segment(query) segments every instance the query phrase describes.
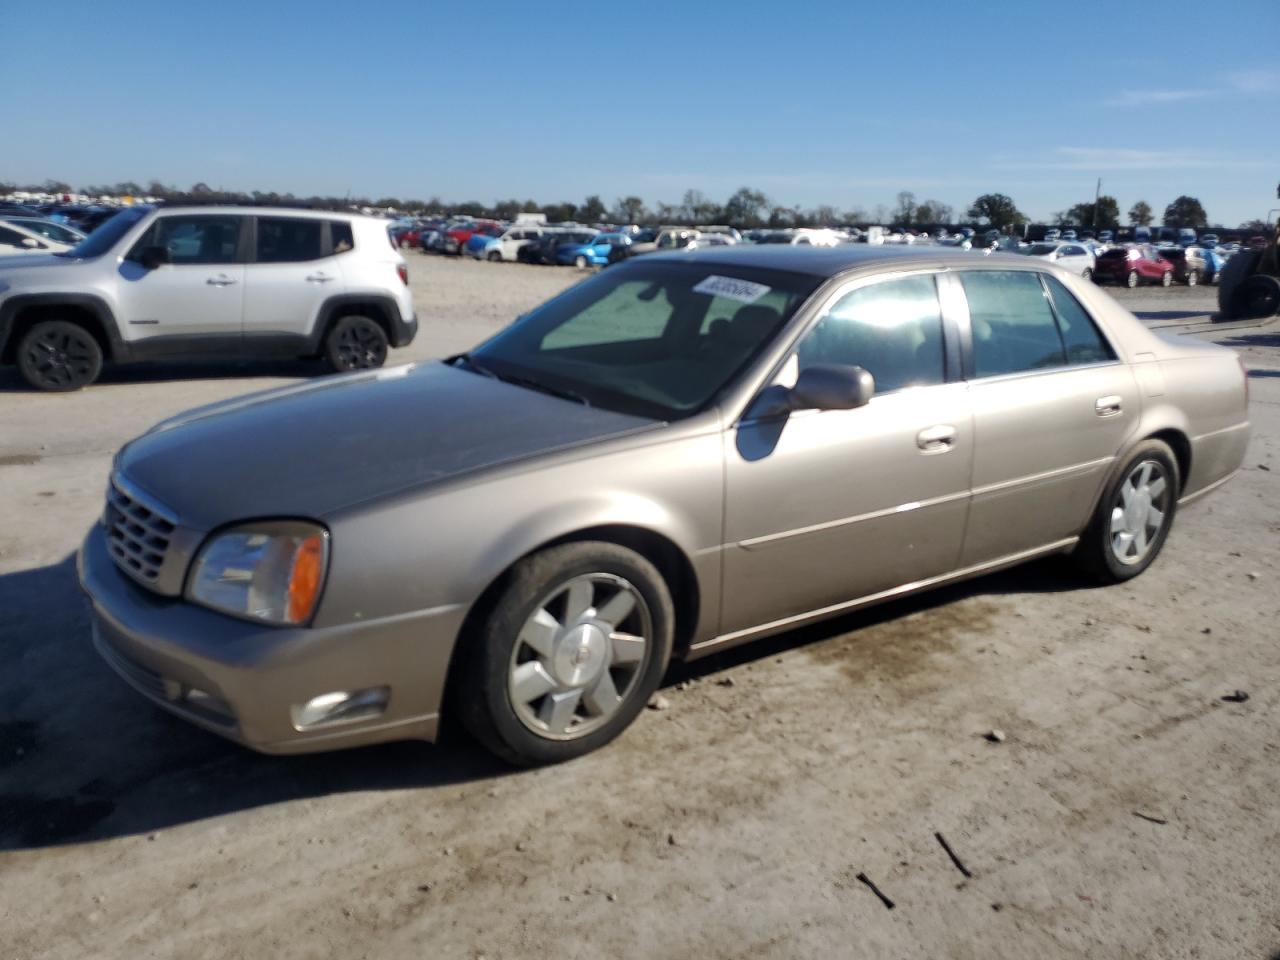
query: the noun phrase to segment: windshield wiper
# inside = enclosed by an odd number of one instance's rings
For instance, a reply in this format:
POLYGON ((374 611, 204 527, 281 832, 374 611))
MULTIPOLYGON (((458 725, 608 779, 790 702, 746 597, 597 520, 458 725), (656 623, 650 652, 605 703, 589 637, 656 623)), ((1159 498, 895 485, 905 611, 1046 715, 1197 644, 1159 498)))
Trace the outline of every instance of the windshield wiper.
POLYGON ((591 403, 586 397, 570 389, 552 386, 530 378, 506 373, 500 373, 479 363, 471 354, 464 353, 448 358, 447 362, 452 365, 460 363, 477 373, 490 378, 575 402, 590 407, 591 403))

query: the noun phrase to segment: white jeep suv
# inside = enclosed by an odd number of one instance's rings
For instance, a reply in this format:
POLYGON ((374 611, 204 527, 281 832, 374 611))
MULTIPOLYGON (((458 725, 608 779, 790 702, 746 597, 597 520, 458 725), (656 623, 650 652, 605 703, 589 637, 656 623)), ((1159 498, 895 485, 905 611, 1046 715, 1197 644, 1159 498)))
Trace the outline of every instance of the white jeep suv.
POLYGON ((0 263, 0 364, 16 364, 23 378, 37 389, 68 392, 95 381, 105 360, 120 363, 191 355, 241 357, 324 356, 337 371, 381 366, 389 348, 409 345, 417 329, 405 262, 390 239, 385 221, 358 215, 284 208, 139 206, 122 211, 73 248, 61 254, 4 258, 0 263))

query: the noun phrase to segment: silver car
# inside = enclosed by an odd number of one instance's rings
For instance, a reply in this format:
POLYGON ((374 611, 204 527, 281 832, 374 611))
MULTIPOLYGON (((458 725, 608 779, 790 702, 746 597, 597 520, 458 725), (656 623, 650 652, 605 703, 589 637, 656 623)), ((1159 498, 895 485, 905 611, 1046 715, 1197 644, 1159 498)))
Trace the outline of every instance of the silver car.
POLYGON ((1073 242, 1044 242, 1033 244, 1023 252, 1027 255, 1050 262, 1087 280, 1092 278, 1095 266, 1095 254, 1085 243, 1073 242))
POLYGON ((1103 582, 1127 581, 1154 562, 1179 507, 1224 483, 1241 465, 1248 438, 1245 373, 1234 352, 1199 340, 1170 340, 1148 330, 1104 293, 1051 264, 1018 256, 977 257, 939 248, 741 246, 634 258, 579 283, 469 353, 451 359, 322 379, 193 411, 159 425, 119 451, 101 523, 89 532, 79 556, 80 580, 93 602, 94 643, 108 663, 145 696, 196 724, 262 751, 292 753, 406 738, 435 739, 443 716, 461 721, 486 747, 515 764, 558 762, 606 744, 642 711, 672 658, 693 659, 822 618, 1050 554, 1068 553, 1103 582))

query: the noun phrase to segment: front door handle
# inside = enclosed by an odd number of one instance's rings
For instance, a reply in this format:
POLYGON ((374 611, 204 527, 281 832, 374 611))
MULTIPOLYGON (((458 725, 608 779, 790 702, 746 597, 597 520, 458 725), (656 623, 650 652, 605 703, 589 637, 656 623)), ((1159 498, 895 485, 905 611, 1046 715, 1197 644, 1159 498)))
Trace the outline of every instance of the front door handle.
POLYGON ((335 278, 331 276, 321 273, 314 273, 305 277, 306 282, 321 283, 329 282, 335 278))
POLYGON ((917 446, 925 453, 940 453, 952 449, 956 440, 957 432, 955 426, 943 424, 921 430, 916 437, 917 446))
POLYGON ((1112 395, 1099 398, 1095 401, 1095 413, 1100 417, 1111 417, 1120 414, 1122 410, 1122 399, 1120 396, 1112 395))
POLYGON ((221 274, 214 277, 210 277, 206 280, 207 285, 218 286, 229 286, 238 282, 234 279, 229 277, 224 274, 221 274))

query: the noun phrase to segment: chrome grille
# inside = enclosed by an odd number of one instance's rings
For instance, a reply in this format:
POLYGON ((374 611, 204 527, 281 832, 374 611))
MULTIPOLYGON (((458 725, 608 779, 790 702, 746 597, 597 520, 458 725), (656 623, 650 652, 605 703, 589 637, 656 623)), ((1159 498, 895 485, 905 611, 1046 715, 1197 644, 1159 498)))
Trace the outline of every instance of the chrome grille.
POLYGON ((147 500, 135 490, 129 489, 117 478, 113 478, 108 493, 104 521, 109 549, 115 561, 127 574, 145 585, 154 587, 161 573, 176 527, 174 520, 159 506, 147 500))

